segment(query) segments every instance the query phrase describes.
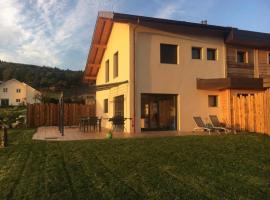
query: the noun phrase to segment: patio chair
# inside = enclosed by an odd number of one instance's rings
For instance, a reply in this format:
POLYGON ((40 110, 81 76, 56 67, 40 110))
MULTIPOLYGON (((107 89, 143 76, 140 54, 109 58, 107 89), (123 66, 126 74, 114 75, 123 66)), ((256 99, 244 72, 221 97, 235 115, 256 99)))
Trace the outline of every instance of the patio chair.
POLYGON ((221 123, 216 115, 209 115, 209 117, 214 129, 221 131, 224 131, 227 135, 227 133, 231 132, 231 129, 228 128, 227 129, 225 125, 221 123))
POLYGON ((124 131, 125 127, 124 124, 125 126, 125 118, 122 116, 115 116, 110 119, 108 120, 112 122, 112 127, 113 131, 124 131))
POLYGON ((98 126, 98 117, 89 117, 87 121, 87 131, 88 129, 88 125, 89 127, 90 132, 92 127, 94 131, 96 131, 98 126))
POLYGON ((85 129, 87 125, 87 118, 85 117, 81 117, 79 121, 79 129, 80 131, 84 131, 85 133, 85 129))
POLYGON ((193 118, 196 124, 196 127, 192 130, 194 131, 198 130, 207 131, 210 136, 211 131, 216 130, 212 127, 210 127, 206 125, 203 121, 201 117, 197 116, 193 117, 193 118))

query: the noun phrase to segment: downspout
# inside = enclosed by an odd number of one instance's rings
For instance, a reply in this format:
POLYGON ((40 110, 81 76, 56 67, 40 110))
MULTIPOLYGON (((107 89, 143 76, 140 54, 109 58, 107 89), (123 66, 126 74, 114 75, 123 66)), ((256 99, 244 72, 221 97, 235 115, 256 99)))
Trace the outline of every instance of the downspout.
POLYGON ((134 28, 133 31, 133 130, 135 134, 136 132, 136 72, 135 68, 136 64, 136 29, 137 29, 140 22, 139 17, 137 19, 137 23, 134 28))

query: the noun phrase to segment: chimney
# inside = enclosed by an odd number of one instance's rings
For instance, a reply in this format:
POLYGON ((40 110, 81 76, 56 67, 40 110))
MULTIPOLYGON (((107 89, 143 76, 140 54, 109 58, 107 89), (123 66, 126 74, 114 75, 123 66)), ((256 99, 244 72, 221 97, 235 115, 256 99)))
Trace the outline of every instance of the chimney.
POLYGON ((207 20, 203 20, 202 19, 201 24, 207 25, 207 20))

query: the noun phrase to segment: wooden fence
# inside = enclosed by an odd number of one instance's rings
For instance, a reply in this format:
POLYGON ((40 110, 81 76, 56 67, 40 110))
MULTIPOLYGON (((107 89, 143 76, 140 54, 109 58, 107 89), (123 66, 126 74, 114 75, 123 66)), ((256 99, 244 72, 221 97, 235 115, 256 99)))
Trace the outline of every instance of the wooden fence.
MULTIPOLYGON (((27 107, 27 125, 28 127, 49 126, 57 126, 59 122, 59 105, 57 104, 28 104, 27 107)), ((70 126, 77 125, 79 124, 79 120, 81 117, 88 116, 95 116, 95 105, 71 104, 64 104, 64 122, 65 126, 70 126)))
POLYGON ((270 89, 263 92, 253 94, 255 95, 241 96, 234 96, 232 97, 231 108, 231 125, 235 128, 244 131, 255 132, 262 133, 270 135, 270 89))

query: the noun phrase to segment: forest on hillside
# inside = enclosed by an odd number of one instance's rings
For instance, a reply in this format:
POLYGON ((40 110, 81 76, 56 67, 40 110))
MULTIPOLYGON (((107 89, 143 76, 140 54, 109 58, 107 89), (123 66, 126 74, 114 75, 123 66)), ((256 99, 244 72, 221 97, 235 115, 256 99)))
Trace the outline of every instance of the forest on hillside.
POLYGON ((8 62, 0 61, 0 81, 5 81, 14 78, 20 81, 24 82, 37 89, 46 89, 54 87, 58 90, 62 90, 66 89, 77 88, 80 86, 86 86, 82 82, 83 75, 83 71, 61 70, 63 69, 49 67, 45 66, 40 66, 8 62))

